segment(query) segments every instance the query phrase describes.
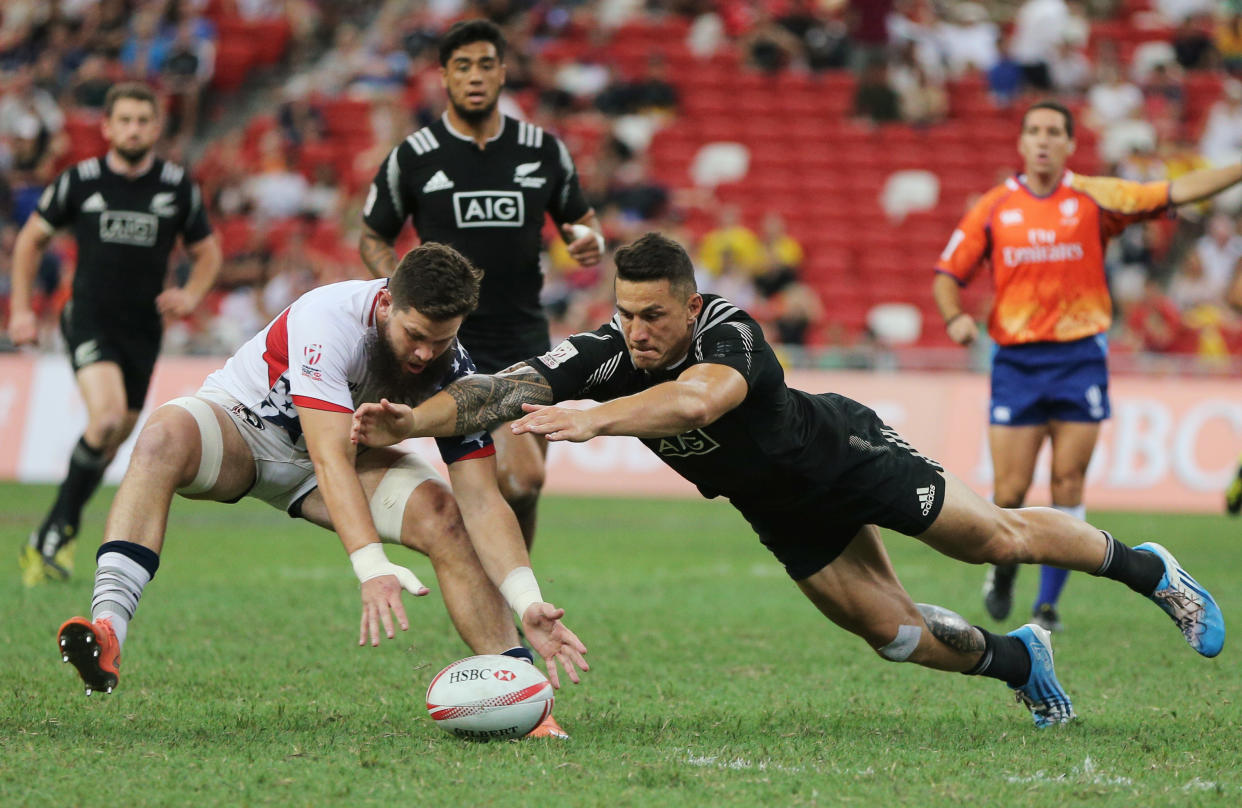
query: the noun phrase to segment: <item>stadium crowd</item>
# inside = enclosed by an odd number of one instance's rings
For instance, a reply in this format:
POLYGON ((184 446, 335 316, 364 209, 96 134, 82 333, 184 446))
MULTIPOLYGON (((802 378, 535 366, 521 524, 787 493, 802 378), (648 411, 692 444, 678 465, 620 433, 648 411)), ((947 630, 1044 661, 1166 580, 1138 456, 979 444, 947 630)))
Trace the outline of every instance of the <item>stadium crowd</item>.
MULTIPOLYGON (((656 228, 692 247, 704 290, 724 295, 757 315, 775 343, 830 348, 821 361, 873 364, 893 342, 948 346, 928 292, 932 264, 968 201, 995 181, 997 171, 1016 169, 1017 112, 1031 99, 1054 96, 1074 109, 1082 128, 1072 169, 1139 180, 1165 179, 1242 156, 1242 4, 1184 0, 934 2, 930 0, 565 0, 390 0, 381 4, 298 0, 8 0, 0 11, 0 290, 5 312, 13 239, 47 183, 67 163, 100 153, 99 109, 108 86, 127 77, 152 82, 166 102, 165 156, 192 167, 223 243, 226 261, 208 306, 168 330, 165 351, 228 354, 309 287, 367 274, 357 255, 360 215, 370 177, 393 145, 437 116, 445 104, 433 42, 451 20, 482 13, 501 24, 511 45, 503 110, 559 133, 575 157, 585 191, 613 244, 656 228), (905 305, 915 317, 916 329, 903 335, 866 311, 881 303, 905 305), (823 154, 855 143, 869 163, 840 167, 823 154), (996 145, 981 158, 967 146, 986 131, 996 145), (883 187, 896 172, 915 184, 894 194, 883 187)), ((1130 229, 1109 251, 1116 351, 1196 355, 1212 362, 1242 355, 1241 194, 1236 192, 1168 219, 1130 229)), ((611 307, 611 281, 600 267, 580 268, 549 227, 544 295, 558 335, 595 325, 611 307)), ((49 250, 37 280, 45 348, 57 346, 56 313, 66 297, 74 260, 71 240, 49 250)))

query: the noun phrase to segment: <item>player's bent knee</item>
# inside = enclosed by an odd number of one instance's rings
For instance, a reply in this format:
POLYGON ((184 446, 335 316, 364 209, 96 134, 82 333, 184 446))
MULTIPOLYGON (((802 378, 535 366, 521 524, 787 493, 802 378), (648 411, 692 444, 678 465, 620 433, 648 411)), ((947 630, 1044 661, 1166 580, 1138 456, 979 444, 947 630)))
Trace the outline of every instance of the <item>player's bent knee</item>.
POLYGON ((201 450, 199 464, 192 479, 178 488, 178 493, 185 495, 195 495, 205 493, 213 489, 218 480, 223 463, 224 453, 224 443, 223 434, 212 406, 204 400, 191 396, 186 396, 169 401, 165 406, 181 407, 191 415, 196 423, 201 450))
POLYGON ((888 661, 899 662, 907 662, 918 647, 922 634, 922 626, 910 625, 900 625, 897 631, 896 637, 886 644, 875 649, 880 656, 888 661))
POLYGON ((403 543, 403 526, 406 507, 415 491, 426 482, 441 483, 427 488, 427 503, 420 503, 421 515, 433 518, 436 513, 451 508, 454 518, 458 518, 455 502, 438 474, 427 462, 415 455, 405 455, 386 471, 371 497, 369 504, 372 517, 381 540, 392 543, 403 543))

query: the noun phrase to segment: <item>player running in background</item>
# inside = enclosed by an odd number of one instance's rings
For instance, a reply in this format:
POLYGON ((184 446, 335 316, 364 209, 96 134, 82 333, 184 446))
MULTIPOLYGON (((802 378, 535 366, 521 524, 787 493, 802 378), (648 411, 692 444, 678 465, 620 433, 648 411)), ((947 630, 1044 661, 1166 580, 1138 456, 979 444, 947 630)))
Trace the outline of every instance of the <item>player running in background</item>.
MULTIPOLYGON (((499 28, 487 20, 470 20, 450 27, 439 43, 439 56, 448 105, 441 119, 408 137, 392 151, 375 175, 363 213, 364 231, 359 247, 363 260, 376 277, 389 275, 397 259, 392 245, 408 217, 422 241, 450 244, 485 272, 479 306, 465 321, 459 335, 482 373, 492 373, 549 348, 548 323, 539 299, 543 279, 539 260, 545 211, 560 228, 572 257, 585 267, 599 262, 604 244, 598 219, 583 197, 574 163, 562 141, 538 127, 501 114, 497 104, 505 78, 505 41, 499 28)), ((535 535, 537 500, 545 478, 546 443, 499 428, 494 432, 502 491, 516 513, 528 548, 535 535)))
POLYGON ((13 259, 10 336, 15 345, 36 343, 38 327, 31 300, 32 282, 43 253, 57 228, 71 227, 79 249, 71 298, 61 315, 61 327, 87 414, 87 426, 70 456, 68 471, 50 512, 22 550, 23 582, 32 587, 47 578, 66 580, 73 569, 73 541, 79 529, 82 510, 98 486, 109 463, 133 429, 142 408, 161 341, 163 317, 178 318, 190 314, 213 285, 221 263, 221 251, 207 221, 200 192, 182 167, 155 157, 152 150, 160 135, 161 121, 155 94, 144 84, 126 83, 113 86, 106 95, 102 130, 109 147, 105 155, 80 162, 63 172, 47 189, 17 237, 13 259), (193 262, 185 287, 165 287, 170 255, 179 234, 193 262))
MULTIPOLYGON (((1084 481, 1102 421, 1109 417, 1107 338, 1112 309, 1104 268, 1104 253, 1108 240, 1130 224, 1165 213, 1170 207, 1208 198, 1242 179, 1242 166, 1195 171, 1168 182, 1142 183, 1077 175, 1064 168, 1075 147, 1073 118, 1068 110, 1056 102, 1038 102, 1025 111, 1018 143, 1026 172, 988 191, 962 219, 938 261, 932 291, 951 339, 966 346, 977 337, 977 325, 962 305, 959 287, 971 282, 981 267, 990 266, 996 290, 987 330, 996 344, 992 358, 989 438, 994 476, 993 502, 1004 508, 1021 508, 1031 484, 1038 454, 1046 437, 1051 441, 1051 500, 1054 508, 1084 520, 1084 481)), ((1061 628, 1056 606, 1069 571, 1044 565, 1033 610, 1034 620, 1049 631, 1061 628)), ((1011 609, 1016 565, 1003 563, 990 569, 984 585, 984 606, 995 620, 1005 620, 1011 609)))
POLYGON ((531 358, 496 376, 465 376, 414 409, 386 402, 361 406, 354 418, 354 440, 370 446, 390 445, 412 435, 446 436, 467 433, 524 415, 510 428, 556 440, 584 441, 599 435, 634 435, 708 497, 727 496, 815 606, 833 622, 863 638, 883 659, 998 678, 1011 686, 1041 727, 1071 720, 1074 708, 1055 676, 1048 632, 1032 623, 1006 635, 993 634, 940 607, 913 603, 895 575, 876 526, 883 526, 913 536, 950 557, 974 563, 1052 563, 1117 580, 1156 602, 1177 622, 1189 644, 1205 657, 1218 655, 1224 641, 1223 615, 1212 599, 1159 544, 1128 547, 1078 519, 1048 508, 1002 509, 983 500, 933 460, 923 457, 865 406, 836 394, 813 395, 786 387, 783 371, 757 322, 725 299, 696 292, 693 265, 683 248, 663 236, 650 234, 616 252, 616 317, 593 332, 574 335, 543 356, 531 358), (581 410, 547 405, 583 398, 607 403, 581 410))
MULTIPOLYGON (((354 405, 386 396, 414 404, 474 369, 455 336, 462 319, 477 301, 479 274, 462 256, 444 245, 424 245, 407 254, 389 280, 349 281, 315 289, 297 300, 207 379, 197 394, 172 401, 155 411, 139 435, 129 468, 115 497, 98 554, 91 618, 73 617, 60 628, 59 643, 64 660, 75 665, 88 689, 110 690, 117 685, 119 654, 142 592, 157 572, 172 495, 231 503, 249 495, 300 518, 337 532, 360 583, 362 605, 359 644, 379 645, 380 630, 393 639, 395 623, 409 629, 400 591, 424 596, 428 591, 410 570, 389 562, 380 542, 398 543, 429 556, 455 628, 474 653, 502 653, 533 661, 506 610, 506 601, 521 620, 528 638, 547 661, 549 679, 559 687, 556 660, 575 683, 586 649, 559 619, 564 612, 543 601, 515 518, 497 488, 493 444, 483 429, 437 442, 452 484, 452 491, 420 456, 395 449, 356 451, 349 438, 354 405)), ((538 734, 562 734, 551 719, 538 734)))

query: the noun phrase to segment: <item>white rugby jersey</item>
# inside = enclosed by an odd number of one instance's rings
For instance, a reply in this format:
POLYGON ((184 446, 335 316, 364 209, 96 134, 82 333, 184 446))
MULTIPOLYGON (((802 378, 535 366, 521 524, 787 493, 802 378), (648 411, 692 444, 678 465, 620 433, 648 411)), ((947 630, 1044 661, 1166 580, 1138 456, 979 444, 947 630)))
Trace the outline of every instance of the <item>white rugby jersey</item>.
MULTIPOLYGON (((208 377, 204 385, 226 391, 262 420, 286 431, 296 448, 306 451, 296 407, 300 407, 351 414, 359 403, 369 400, 367 378, 368 340, 377 330, 375 311, 387 278, 364 281, 348 281, 319 287, 303 295, 244 345, 223 366, 208 377)), ((495 453, 490 436, 486 431, 466 436, 436 439, 445 463, 495 453)), ((457 378, 476 372, 472 360, 456 340, 449 349, 455 353, 445 375, 431 391, 439 390, 457 378)))

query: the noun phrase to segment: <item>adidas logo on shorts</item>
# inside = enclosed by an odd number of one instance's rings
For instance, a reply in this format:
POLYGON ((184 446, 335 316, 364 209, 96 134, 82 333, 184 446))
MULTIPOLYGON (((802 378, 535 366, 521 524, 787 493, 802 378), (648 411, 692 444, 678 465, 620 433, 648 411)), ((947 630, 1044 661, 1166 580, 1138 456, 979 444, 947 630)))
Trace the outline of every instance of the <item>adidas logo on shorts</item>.
POLYGON ((915 490, 922 509, 922 515, 927 516, 930 512, 934 504, 936 488, 933 484, 926 487, 920 487, 915 490))

